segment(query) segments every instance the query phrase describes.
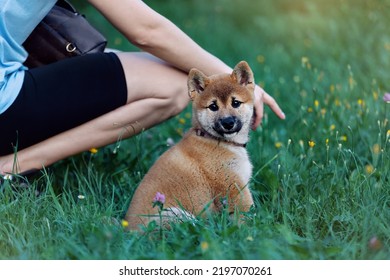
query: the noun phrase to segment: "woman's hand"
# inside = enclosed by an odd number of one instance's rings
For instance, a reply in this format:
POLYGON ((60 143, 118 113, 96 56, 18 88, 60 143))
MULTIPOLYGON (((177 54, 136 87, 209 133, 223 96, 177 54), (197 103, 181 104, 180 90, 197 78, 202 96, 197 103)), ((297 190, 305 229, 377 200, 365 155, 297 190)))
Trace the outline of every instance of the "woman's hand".
POLYGON ((273 97, 272 97, 267 93, 260 87, 256 84, 255 91, 255 96, 254 105, 255 113, 253 118, 252 129, 255 130, 261 123, 262 119, 264 115, 264 104, 268 105, 277 116, 281 119, 285 119, 285 115, 273 97))

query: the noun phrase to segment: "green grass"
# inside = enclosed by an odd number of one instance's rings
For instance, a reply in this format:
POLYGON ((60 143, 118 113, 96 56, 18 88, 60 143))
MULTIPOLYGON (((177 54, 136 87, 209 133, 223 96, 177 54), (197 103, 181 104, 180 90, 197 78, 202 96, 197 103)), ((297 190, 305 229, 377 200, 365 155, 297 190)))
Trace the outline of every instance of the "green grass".
MULTIPOLYGON (((182 132, 190 127, 189 107, 180 115, 136 137, 99 150, 95 155, 87 152, 56 164, 30 181, 28 189, 23 182, 5 182, 0 193, 0 259, 390 259, 390 253, 390 146, 389 104, 382 102, 382 95, 390 90, 389 77, 390 61, 389 0, 327 0, 304 0, 242 1, 222 0, 210 1, 154 0, 145 2, 171 19, 204 47, 231 65, 246 59, 254 71, 256 81, 278 100, 288 118, 284 121, 279 121, 267 107, 262 128, 252 133, 248 149, 254 166, 254 173, 251 184, 257 207, 247 214, 247 223, 239 228, 230 222, 224 213, 199 221, 195 226, 188 222, 172 226, 172 230, 164 231, 162 237, 157 230, 143 235, 123 231, 121 222, 135 188, 156 158, 167 149, 167 138, 179 141, 182 132), (380 242, 373 246, 368 243, 374 237, 380 242)), ((109 46, 126 50, 135 50, 91 9, 81 6, 89 19, 100 28, 109 39, 109 46)))

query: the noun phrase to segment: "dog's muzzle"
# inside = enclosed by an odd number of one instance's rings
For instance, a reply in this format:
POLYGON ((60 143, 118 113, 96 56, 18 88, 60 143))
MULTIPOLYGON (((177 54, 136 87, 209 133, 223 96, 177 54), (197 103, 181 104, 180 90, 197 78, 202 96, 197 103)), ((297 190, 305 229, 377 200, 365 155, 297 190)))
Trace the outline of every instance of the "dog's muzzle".
POLYGON ((218 120, 215 124, 214 129, 217 133, 223 136, 225 134, 231 134, 236 133, 240 131, 242 127, 242 122, 237 117, 233 116, 229 116, 229 117, 222 118, 218 120))

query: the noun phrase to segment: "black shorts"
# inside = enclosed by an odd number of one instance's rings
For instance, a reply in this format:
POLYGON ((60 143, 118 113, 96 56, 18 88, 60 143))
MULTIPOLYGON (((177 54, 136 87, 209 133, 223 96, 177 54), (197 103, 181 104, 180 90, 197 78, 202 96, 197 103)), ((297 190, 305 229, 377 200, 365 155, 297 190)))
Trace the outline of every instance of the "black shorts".
POLYGON ((6 155, 30 146, 57 134, 75 127, 113 110, 125 104, 127 99, 127 87, 123 68, 117 56, 113 53, 98 53, 67 59, 51 64, 26 71, 22 88, 16 100, 4 113, 0 114, 0 155, 6 155))

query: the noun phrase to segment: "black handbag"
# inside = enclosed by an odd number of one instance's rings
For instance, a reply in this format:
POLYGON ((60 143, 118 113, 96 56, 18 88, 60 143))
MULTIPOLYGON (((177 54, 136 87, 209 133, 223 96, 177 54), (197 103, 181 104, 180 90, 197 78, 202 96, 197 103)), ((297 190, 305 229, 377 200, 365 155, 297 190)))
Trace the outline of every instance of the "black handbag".
POLYGON ((90 53, 103 52, 106 46, 107 42, 104 36, 98 31, 86 20, 84 16, 77 12, 75 8, 68 2, 64 0, 59 0, 45 17, 33 31, 23 44, 24 47, 29 54, 27 59, 24 64, 28 67, 32 68, 52 63, 61 60, 65 58, 83 55, 90 53))

